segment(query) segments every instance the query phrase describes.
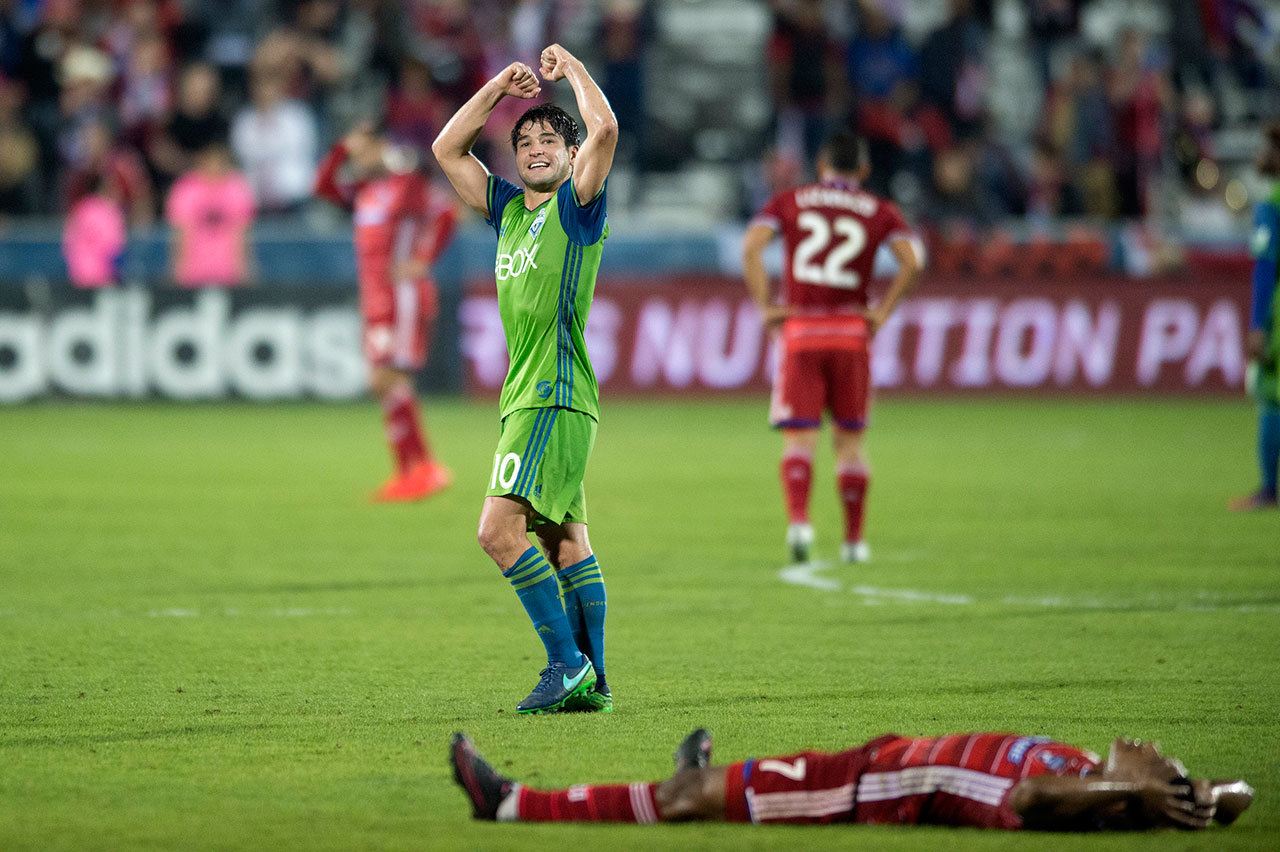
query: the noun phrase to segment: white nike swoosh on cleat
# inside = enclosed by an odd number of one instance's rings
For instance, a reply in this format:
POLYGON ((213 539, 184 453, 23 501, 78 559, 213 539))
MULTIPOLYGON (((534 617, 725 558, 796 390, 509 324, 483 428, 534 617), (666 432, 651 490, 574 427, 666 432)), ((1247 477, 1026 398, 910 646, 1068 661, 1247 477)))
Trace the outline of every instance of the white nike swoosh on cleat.
POLYGON ((562 675, 562 682, 563 688, 567 691, 572 691, 583 680, 590 664, 584 664, 577 676, 571 679, 566 675, 562 675))

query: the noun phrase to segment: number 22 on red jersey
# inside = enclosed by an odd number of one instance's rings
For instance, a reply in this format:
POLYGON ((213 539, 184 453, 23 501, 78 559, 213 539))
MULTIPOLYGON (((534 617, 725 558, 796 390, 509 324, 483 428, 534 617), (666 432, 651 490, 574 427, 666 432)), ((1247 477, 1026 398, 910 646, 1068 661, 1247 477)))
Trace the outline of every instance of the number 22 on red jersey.
POLYGON ((838 216, 830 218, 816 211, 803 211, 796 218, 796 227, 804 235, 792 254, 791 273, 794 280, 809 284, 854 290, 862 284, 862 276, 850 265, 867 247, 867 229, 859 220, 851 216, 838 216), (825 260, 817 261, 825 255, 825 260))
POLYGON ((767 225, 782 234, 785 250, 783 289, 786 304, 798 307, 866 306, 865 286, 871 277, 876 252, 882 243, 895 237, 912 237, 911 230, 893 203, 839 181, 809 185, 775 195, 752 222, 767 225))

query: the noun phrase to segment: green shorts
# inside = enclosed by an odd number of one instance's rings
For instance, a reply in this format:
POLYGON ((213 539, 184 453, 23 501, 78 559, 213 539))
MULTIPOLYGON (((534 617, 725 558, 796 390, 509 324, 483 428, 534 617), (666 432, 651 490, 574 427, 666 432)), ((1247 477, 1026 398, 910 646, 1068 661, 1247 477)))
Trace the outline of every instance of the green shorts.
POLYGON ((571 409, 549 407, 516 410, 503 419, 498 447, 495 453, 487 496, 515 496, 529 503, 541 518, 534 518, 532 523, 587 523, 583 480, 597 432, 597 422, 588 415, 571 409))

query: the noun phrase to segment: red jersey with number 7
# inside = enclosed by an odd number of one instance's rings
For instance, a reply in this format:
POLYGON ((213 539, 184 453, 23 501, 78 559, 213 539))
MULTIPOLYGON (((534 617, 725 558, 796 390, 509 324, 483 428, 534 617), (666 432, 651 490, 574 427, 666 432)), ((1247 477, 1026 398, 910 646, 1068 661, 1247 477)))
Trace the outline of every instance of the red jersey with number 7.
POLYGON ((731 821, 798 823, 927 824, 1000 829, 1021 829, 1023 819, 1011 808, 1011 792, 1022 779, 1041 775, 1082 776, 1094 772, 1100 763, 1097 754, 1044 737, 1002 733, 973 733, 924 738, 887 734, 852 749, 835 753, 809 752, 732 764, 725 770, 726 818, 731 821))
POLYGON ((793 314, 783 325, 784 340, 791 349, 865 348, 866 324, 862 314, 867 307, 867 285, 871 278, 876 254, 880 245, 896 237, 912 237, 912 232, 895 205, 844 180, 827 180, 779 193, 768 201, 751 223, 765 225, 780 233, 785 246, 781 303, 793 309, 793 314))

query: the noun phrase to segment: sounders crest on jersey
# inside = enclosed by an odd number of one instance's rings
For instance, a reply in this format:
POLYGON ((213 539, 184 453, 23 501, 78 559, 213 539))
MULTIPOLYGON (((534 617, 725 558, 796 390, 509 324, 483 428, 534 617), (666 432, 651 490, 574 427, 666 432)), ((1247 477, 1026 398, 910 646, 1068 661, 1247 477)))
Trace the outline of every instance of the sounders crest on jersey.
POLYGON ((547 216, 548 208, 544 206, 529 228, 529 233, 531 237, 536 238, 544 224, 547 216))

